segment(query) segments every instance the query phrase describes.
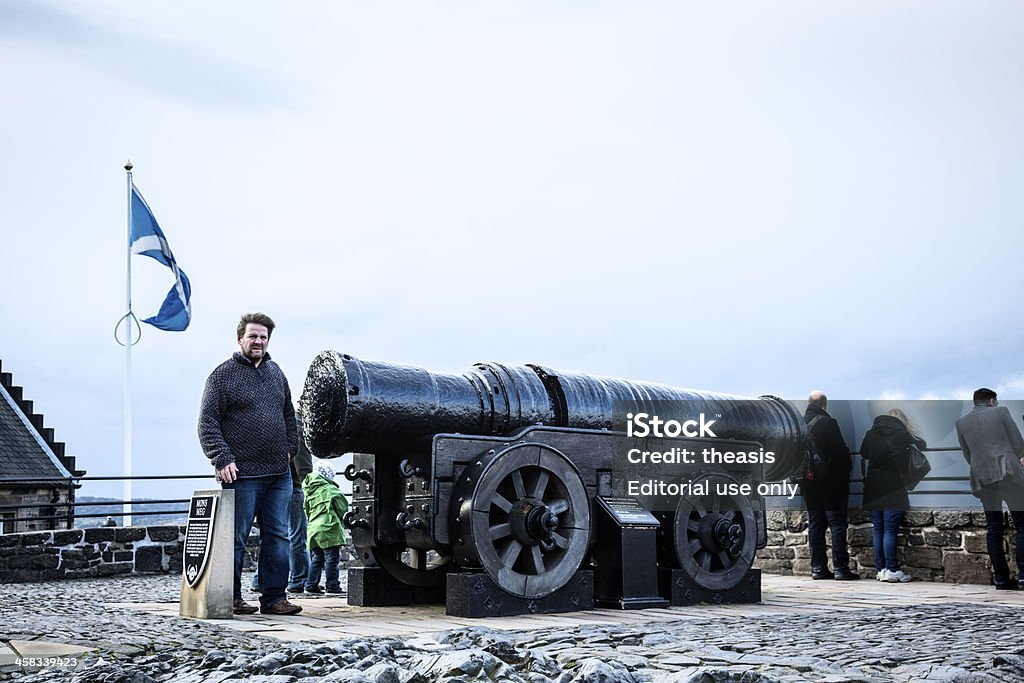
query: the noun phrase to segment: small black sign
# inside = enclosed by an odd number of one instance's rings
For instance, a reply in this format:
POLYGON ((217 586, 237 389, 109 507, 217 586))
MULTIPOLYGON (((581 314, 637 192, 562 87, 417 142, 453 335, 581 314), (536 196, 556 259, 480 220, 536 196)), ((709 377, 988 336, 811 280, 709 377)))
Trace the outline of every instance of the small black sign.
POLYGON ((640 506, 636 500, 631 498, 608 498, 599 496, 596 499, 602 506, 616 521, 621 526, 659 526, 661 522, 648 511, 640 506))
POLYGON ((185 578, 189 586, 193 588, 202 576, 209 559, 209 552, 212 539, 217 497, 210 495, 191 497, 188 525, 186 532, 183 557, 185 578))

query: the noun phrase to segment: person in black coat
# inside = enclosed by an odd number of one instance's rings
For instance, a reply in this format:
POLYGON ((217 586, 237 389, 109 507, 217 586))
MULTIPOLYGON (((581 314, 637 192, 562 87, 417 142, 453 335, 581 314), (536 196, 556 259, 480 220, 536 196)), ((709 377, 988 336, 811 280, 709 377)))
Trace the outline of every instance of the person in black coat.
POLYGON ((810 394, 804 420, 809 427, 820 454, 828 464, 827 474, 814 480, 801 483, 801 490, 808 513, 808 541, 811 557, 811 574, 813 579, 855 580, 861 577, 849 569, 850 560, 847 542, 849 479, 852 463, 849 450, 836 420, 826 412, 827 398, 821 391, 815 391, 810 394), (829 571, 825 540, 826 528, 831 531, 833 564, 835 572, 829 571))
POLYGON ((901 570, 897 557, 896 539, 906 511, 909 507, 909 497, 907 489, 899 473, 900 469, 907 467, 908 447, 912 444, 923 450, 926 446, 925 440, 914 435, 912 423, 902 410, 892 409, 887 414, 876 417, 870 430, 866 433, 860 448, 861 455, 868 467, 864 482, 863 509, 871 511, 874 535, 873 542, 875 562, 878 580, 890 582, 908 582, 912 578, 901 570))

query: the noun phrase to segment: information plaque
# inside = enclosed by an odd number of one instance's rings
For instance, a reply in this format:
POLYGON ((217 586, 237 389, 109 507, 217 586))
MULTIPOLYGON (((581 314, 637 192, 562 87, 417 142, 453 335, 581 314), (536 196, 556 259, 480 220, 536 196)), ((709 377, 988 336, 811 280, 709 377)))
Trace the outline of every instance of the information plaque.
POLYGON ((185 539, 183 559, 185 579, 190 587, 194 588, 203 575, 209 560, 214 524, 216 504, 217 500, 215 496, 207 495, 191 497, 190 508, 185 539))
POLYGON ((631 498, 602 497, 594 498, 615 520, 622 527, 650 526, 655 527, 660 526, 660 522, 652 513, 640 506, 636 500, 631 498))

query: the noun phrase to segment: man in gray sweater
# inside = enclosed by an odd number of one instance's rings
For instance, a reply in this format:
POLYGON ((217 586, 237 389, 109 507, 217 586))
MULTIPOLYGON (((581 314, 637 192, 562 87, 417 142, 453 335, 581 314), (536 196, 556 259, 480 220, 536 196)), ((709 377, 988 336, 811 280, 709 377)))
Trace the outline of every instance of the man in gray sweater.
POLYGON ((997 393, 990 389, 980 387, 973 395, 974 409, 956 422, 956 430, 962 452, 970 467, 970 482, 972 493, 981 500, 986 518, 987 536, 987 547, 993 569, 993 583, 997 589, 1015 590, 1024 587, 1024 465, 1024 441, 1007 408, 998 406, 997 393), (1018 575, 1016 580, 1011 579, 1003 545, 1004 522, 1003 509, 1004 500, 1009 509, 1016 532, 1015 553, 1018 575))
POLYGON ((279 366, 272 361, 266 350, 275 325, 271 318, 261 313, 243 315, 237 327, 237 341, 241 350, 211 372, 206 383, 199 416, 199 438, 204 452, 215 469, 223 488, 235 490, 234 608, 235 614, 252 614, 257 609, 243 600, 241 594, 241 573, 245 542, 256 518, 260 525, 260 611, 265 614, 288 615, 298 613, 302 608, 287 601, 285 591, 289 570, 289 508, 292 491, 290 460, 298 451, 298 437, 294 410, 287 381, 279 366))

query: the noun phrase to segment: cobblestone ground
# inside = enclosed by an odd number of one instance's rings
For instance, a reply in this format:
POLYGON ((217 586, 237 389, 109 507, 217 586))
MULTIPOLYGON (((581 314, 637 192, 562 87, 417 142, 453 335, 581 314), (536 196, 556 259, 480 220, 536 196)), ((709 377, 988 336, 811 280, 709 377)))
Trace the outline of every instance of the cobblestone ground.
POLYGON ((514 633, 471 628, 408 639, 362 638, 325 643, 287 643, 209 624, 102 606, 107 602, 176 602, 180 583, 174 575, 49 583, 0 585, 0 640, 48 640, 96 648, 79 659, 78 669, 0 671, 0 680, 118 682, 251 680, 278 683, 302 679, 362 683, 620 683, 712 683, 720 681, 759 683, 909 681, 1024 682, 1024 611, 1006 606, 957 604, 757 617, 728 617, 706 622, 688 620, 630 625, 594 625, 514 633))

